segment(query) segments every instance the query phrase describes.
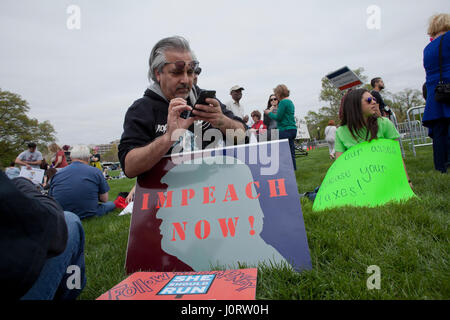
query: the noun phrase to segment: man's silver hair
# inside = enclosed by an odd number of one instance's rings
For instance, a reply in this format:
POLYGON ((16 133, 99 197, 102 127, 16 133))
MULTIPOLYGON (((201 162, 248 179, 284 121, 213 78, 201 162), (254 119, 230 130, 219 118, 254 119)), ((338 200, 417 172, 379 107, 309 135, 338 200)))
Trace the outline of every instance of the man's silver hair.
POLYGON ((149 65, 148 78, 151 83, 152 79, 155 83, 157 80, 155 74, 155 70, 161 73, 166 61, 165 52, 168 50, 182 51, 186 51, 190 52, 193 60, 197 60, 196 59, 195 55, 191 49, 188 41, 184 38, 180 36, 173 36, 162 39, 156 43, 151 52, 149 60, 149 65))
POLYGON ((78 159, 89 162, 91 155, 89 147, 85 145, 74 145, 70 151, 70 157, 73 159, 78 159))

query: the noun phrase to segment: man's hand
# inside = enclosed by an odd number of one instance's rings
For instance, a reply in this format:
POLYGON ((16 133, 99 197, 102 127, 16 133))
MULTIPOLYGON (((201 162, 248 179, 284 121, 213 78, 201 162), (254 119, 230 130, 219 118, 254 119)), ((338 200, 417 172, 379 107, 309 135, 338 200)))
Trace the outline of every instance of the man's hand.
POLYGON ((206 121, 210 123, 214 127, 221 130, 226 129, 226 125, 229 119, 229 118, 224 115, 219 103, 216 99, 208 98, 204 100, 210 105, 205 105, 197 104, 193 113, 195 121, 200 120, 206 121))
POLYGON ((179 98, 175 98, 170 101, 168 110, 167 127, 167 133, 172 141, 176 141, 184 132, 182 132, 190 127, 194 122, 194 118, 184 119, 180 117, 183 112, 192 110, 192 107, 188 106, 186 100, 179 98), (181 131, 174 133, 177 129, 183 129, 181 131))
POLYGON ((194 122, 194 118, 183 119, 180 116, 182 112, 192 110, 192 108, 186 104, 186 100, 179 98, 175 98, 170 101, 168 110, 167 125, 167 129, 165 134, 152 141, 151 143, 145 146, 132 149, 127 154, 125 158, 125 172, 127 176, 131 178, 150 170, 167 152, 176 140, 185 133, 185 130, 189 128, 194 122))

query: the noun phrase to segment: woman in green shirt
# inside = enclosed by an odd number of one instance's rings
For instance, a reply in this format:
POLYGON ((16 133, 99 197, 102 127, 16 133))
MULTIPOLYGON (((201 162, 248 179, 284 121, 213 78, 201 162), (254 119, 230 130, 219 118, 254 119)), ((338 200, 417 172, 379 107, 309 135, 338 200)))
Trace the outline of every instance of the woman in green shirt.
POLYGON ((294 140, 297 134, 297 128, 294 115, 295 111, 295 107, 292 101, 288 99, 290 92, 284 83, 274 88, 274 93, 277 98, 279 102, 276 114, 272 112, 274 108, 273 106, 269 109, 267 109, 263 112, 267 115, 272 119, 277 121, 277 127, 279 131, 279 139, 288 139, 293 163, 294 170, 296 170, 295 149, 294 140))
MULTIPOLYGON (((358 89, 349 92, 344 101, 343 106, 343 113, 340 127, 336 130, 336 138, 335 143, 336 159, 352 146, 364 141, 370 141, 379 138, 398 140, 400 136, 393 123, 387 118, 377 116, 377 110, 378 106, 375 99, 367 89, 358 89)), ((412 185, 407 173, 408 182, 412 185)))

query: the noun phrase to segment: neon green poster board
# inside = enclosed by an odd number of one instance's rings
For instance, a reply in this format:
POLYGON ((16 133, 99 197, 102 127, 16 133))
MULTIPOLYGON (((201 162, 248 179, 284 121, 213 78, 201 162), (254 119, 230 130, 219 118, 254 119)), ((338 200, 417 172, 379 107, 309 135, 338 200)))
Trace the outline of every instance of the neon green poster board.
POLYGON ((326 209, 344 206, 362 206, 373 207, 385 204, 391 201, 399 201, 409 199, 416 196, 409 185, 403 164, 399 145, 398 141, 386 139, 376 139, 369 142, 365 142, 355 145, 340 156, 329 169, 321 185, 313 205, 313 211, 320 211, 326 209))

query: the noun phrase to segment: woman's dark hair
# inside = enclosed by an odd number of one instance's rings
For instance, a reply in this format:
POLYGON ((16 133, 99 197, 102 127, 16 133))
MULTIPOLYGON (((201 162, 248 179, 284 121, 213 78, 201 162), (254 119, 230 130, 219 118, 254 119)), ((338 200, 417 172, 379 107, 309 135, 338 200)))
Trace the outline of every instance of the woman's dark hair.
POLYGON ((343 111, 341 123, 343 125, 347 125, 350 132, 355 139, 358 140, 358 137, 370 141, 377 137, 378 129, 377 116, 370 116, 367 120, 367 124, 366 124, 361 108, 361 103, 363 94, 370 91, 366 89, 356 89, 348 93, 344 100, 343 105, 343 111), (359 136, 358 131, 365 127, 367 128, 366 137, 359 136), (369 132, 370 134, 370 140, 369 137, 369 132))
POLYGON ((45 159, 43 159, 40 165, 40 169, 42 169, 46 170, 48 166, 48 164, 45 159))
POLYGON ((271 97, 274 96, 276 97, 275 94, 271 94, 269 97, 267 105, 267 108, 265 109, 270 109, 272 105, 271 104, 271 97))

